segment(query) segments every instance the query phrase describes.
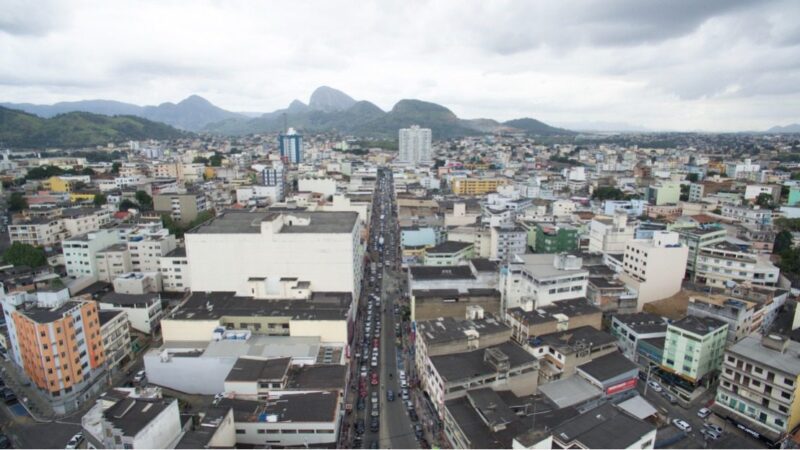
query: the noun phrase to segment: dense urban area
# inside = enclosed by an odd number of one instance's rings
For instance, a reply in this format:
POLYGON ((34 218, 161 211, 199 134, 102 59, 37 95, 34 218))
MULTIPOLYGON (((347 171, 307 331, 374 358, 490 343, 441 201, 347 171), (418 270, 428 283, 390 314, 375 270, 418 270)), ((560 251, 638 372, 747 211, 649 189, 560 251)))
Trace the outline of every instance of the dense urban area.
MULTIPOLYGON (((273 130, 256 133, 190 132, 132 117, 71 113, 47 118, 0 107, 4 122, 0 175, 2 180, 0 333, 0 447, 39 448, 611 448, 798 448, 800 437, 800 138, 797 134, 581 133, 550 127, 529 119, 480 126, 394 119, 364 133, 319 128, 285 113, 271 116, 273 130), (140 139, 131 139, 130 127, 147 122, 140 139)), ((320 117, 331 118, 338 106, 332 101, 320 117)))

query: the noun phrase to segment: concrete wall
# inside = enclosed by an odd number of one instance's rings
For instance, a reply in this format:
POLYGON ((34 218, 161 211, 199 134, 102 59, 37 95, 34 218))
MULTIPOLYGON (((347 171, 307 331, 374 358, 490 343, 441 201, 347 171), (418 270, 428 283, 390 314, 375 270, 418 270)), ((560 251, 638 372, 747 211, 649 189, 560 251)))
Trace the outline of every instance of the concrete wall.
POLYGON ((144 363, 148 381, 153 384, 189 394, 213 395, 225 391, 224 381, 236 361, 236 356, 214 358, 210 357, 183 357, 173 355, 169 362, 162 362, 158 350, 152 350, 145 354, 144 363))
POLYGON ((214 328, 220 326, 219 320, 183 320, 163 319, 161 322, 161 331, 164 342, 175 341, 201 341, 206 342, 211 340, 214 328))
POLYGON ((348 338, 348 328, 346 320, 333 321, 311 320, 304 321, 298 320, 291 320, 289 323, 290 336, 299 336, 320 337, 321 342, 326 343, 346 343, 348 338))
POLYGON ((136 436, 134 442, 134 448, 173 448, 178 438, 182 433, 178 402, 179 401, 175 400, 158 416, 147 424, 136 436))

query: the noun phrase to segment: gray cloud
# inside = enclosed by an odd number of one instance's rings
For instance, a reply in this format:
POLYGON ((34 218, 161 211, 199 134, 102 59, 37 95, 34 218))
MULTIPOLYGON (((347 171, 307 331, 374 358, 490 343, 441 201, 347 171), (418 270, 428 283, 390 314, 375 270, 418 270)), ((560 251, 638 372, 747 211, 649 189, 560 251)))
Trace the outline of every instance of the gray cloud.
POLYGON ((390 0, 372 3, 339 1, 282 2, 142 0, 51 2, 0 1, 0 101, 47 103, 86 98, 107 98, 142 104, 157 104, 197 93, 230 110, 267 111, 286 106, 294 98, 306 99, 315 86, 330 85, 389 110, 400 98, 417 98, 442 103, 461 116, 506 119, 525 116, 566 123, 578 121, 625 122, 653 129, 680 128, 689 118, 693 129, 757 129, 797 119, 800 95, 800 32, 794 21, 800 14, 800 2, 789 0, 675 0, 667 2, 650 0, 564 0, 557 2, 499 1, 485 2, 390 0))

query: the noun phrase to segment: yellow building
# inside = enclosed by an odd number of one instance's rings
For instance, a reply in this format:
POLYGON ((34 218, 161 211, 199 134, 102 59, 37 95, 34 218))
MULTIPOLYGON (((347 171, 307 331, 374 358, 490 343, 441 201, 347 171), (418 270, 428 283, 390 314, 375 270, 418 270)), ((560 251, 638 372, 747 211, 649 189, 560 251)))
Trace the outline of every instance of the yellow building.
POLYGON ((64 193, 71 192, 72 188, 73 182, 68 180, 65 180, 57 176, 53 176, 43 182, 43 187, 47 190, 53 192, 64 193))
POLYGON ((86 200, 93 201, 97 193, 89 192, 70 192, 69 197, 70 195, 70 201, 73 202, 85 201, 86 200))
POLYGON ((502 178, 459 178, 452 181, 452 190, 455 195, 482 195, 494 192, 496 192, 497 187, 508 184, 509 180, 502 178))

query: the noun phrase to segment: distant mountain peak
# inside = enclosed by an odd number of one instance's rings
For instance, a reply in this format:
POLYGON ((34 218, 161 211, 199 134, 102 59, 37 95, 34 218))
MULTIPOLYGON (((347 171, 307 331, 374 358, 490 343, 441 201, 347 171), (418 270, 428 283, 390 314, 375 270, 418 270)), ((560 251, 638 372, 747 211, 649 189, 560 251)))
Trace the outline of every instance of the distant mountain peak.
POLYGON ((288 112, 298 112, 305 111, 310 107, 303 102, 297 99, 296 99, 292 101, 287 109, 288 112))
POLYGON ((353 98, 341 91, 327 86, 320 86, 312 93, 308 106, 313 110, 319 110, 329 112, 346 110, 352 106, 357 102, 353 98))
POLYGON ((211 105, 213 106, 211 102, 206 99, 205 98, 195 94, 192 94, 177 104, 184 105, 192 106, 201 105, 205 106, 207 105, 211 105))
POLYGON ((769 133, 800 133, 800 124, 795 123, 782 126, 775 126, 766 131, 769 133))

